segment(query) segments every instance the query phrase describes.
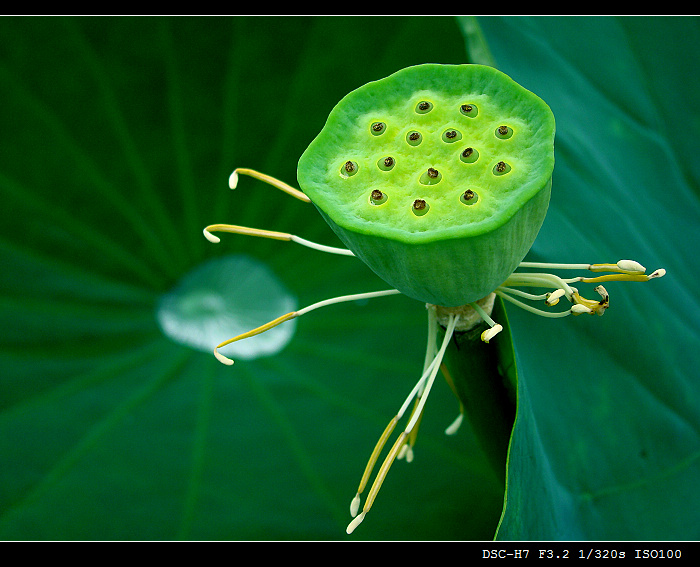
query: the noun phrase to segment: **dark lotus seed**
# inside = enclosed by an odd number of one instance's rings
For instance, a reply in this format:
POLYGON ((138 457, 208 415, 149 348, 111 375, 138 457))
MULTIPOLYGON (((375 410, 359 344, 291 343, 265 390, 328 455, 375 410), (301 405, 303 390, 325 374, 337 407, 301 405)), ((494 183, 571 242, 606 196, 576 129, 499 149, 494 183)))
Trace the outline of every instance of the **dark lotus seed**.
POLYGON ((447 131, 445 134, 446 137, 450 139, 454 138, 457 136, 457 132, 454 130, 450 130, 452 131, 447 131))
POLYGON ((386 167, 392 167, 394 163, 394 159, 391 157, 386 157, 383 162, 386 167))
POLYGON ((344 165, 346 172, 351 173, 354 171, 355 167, 355 166, 352 161, 347 161, 344 165))
POLYGON ((473 148, 469 147, 462 152, 462 156, 465 158, 466 158, 470 157, 473 153, 473 148))
POLYGON ((498 131, 499 135, 504 136, 508 134, 508 127, 504 125, 502 125, 498 127, 498 131))
POLYGON ((501 161, 499 161, 496 165, 496 171, 500 173, 501 173, 505 171, 507 166, 505 162, 501 161))
POLYGON ((437 177, 439 173, 436 169, 432 168, 429 168, 427 171, 428 176, 432 178, 436 178, 437 177))
POLYGON ((424 210, 426 207, 426 201, 422 199, 416 199, 413 204, 413 208, 416 210, 424 210))
POLYGON ((419 139, 420 137, 420 133, 416 132, 414 132, 409 135, 409 139, 413 141, 415 141, 419 139))
POLYGON ((474 193, 471 189, 467 189, 469 190, 466 190, 463 196, 464 201, 468 201, 474 198, 475 194, 474 193))
POLYGON ((377 190, 376 189, 371 192, 371 199, 374 201, 378 201, 382 200, 383 196, 384 196, 382 192, 383 191, 377 190))
POLYGON ((425 111, 429 109, 431 104, 426 101, 423 101, 419 103, 418 107, 421 111, 425 111))

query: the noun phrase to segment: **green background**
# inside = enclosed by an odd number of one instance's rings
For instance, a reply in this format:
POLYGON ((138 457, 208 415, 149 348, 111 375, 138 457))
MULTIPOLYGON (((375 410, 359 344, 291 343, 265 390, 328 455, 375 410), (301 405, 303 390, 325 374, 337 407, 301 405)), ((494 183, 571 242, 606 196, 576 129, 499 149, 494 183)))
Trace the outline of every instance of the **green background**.
MULTIPOLYGON (((698 275, 700 166, 696 159, 700 129, 698 69, 700 34, 696 18, 479 18, 483 36, 471 32, 473 20, 443 18, 15 18, 0 18, 0 195, 2 206, 0 233, 0 539, 491 539, 503 509, 503 492, 467 426, 455 438, 442 435, 459 408, 447 385, 437 383, 426 408, 413 464, 395 464, 369 516, 352 537, 345 536, 349 503, 375 440, 417 379, 424 355, 426 315, 422 304, 401 296, 330 307, 299 319, 292 342, 279 354, 224 367, 210 355, 176 343, 162 334, 155 317, 158 300, 184 276, 208 259, 241 253, 265 263, 303 306, 331 296, 382 289, 387 286, 354 259, 326 255, 288 243, 226 235, 218 246, 205 241, 200 230, 209 223, 224 222, 290 232, 331 246, 339 243, 314 209, 250 179, 233 192, 226 188, 233 167, 252 167, 294 184, 297 160, 338 100, 356 87, 418 62, 462 63, 482 58, 484 39, 498 67, 548 102, 557 118, 556 166, 550 211, 529 259, 596 263, 630 257, 653 269, 664 266, 667 277, 647 284, 610 284, 611 308, 603 318, 578 317, 553 322, 509 308, 519 376, 519 405, 508 465, 508 500, 497 536, 507 539, 697 539, 700 534, 696 485, 700 476, 699 305, 691 277, 698 275)), ((259 304, 270 301, 260 288, 259 304)))

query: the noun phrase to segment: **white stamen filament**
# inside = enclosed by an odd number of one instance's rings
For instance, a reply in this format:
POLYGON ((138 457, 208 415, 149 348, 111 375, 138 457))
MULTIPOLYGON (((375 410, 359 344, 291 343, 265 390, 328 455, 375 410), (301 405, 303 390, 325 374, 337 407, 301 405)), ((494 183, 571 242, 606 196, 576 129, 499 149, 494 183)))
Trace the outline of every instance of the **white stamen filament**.
POLYGON ((493 328, 498 325, 483 309, 478 303, 474 302, 469 304, 488 325, 493 328))
POLYGON ((319 308, 338 303, 363 300, 398 294, 402 293, 395 289, 387 290, 341 296, 324 300, 308 306, 296 312, 297 316, 300 316, 319 308))
POLYGON ((592 264, 572 263, 557 263, 535 262, 521 262, 518 267, 521 268, 541 268, 553 270, 562 269, 589 270, 592 264))
POLYGON ((570 311, 556 312, 549 312, 538 309, 516 299, 509 294, 504 292, 501 288, 498 288, 495 293, 504 299, 525 310, 538 315, 550 318, 558 318, 570 315, 570 311))
POLYGON ((567 281, 554 274, 544 273, 525 273, 513 272, 502 285, 507 286, 554 287, 555 289, 560 288, 564 290, 567 297, 569 300, 573 292, 567 281))
POLYGON ((291 241, 316 250, 329 253, 343 255, 351 256, 355 256, 351 250, 347 249, 332 247, 315 243, 294 235, 290 235, 291 237, 291 241))
MULTIPOLYGON (((528 293, 516 288, 501 286, 497 289, 501 290, 507 293, 535 301, 540 300, 547 300, 551 293, 535 294, 528 293)), ((556 290, 559 291, 564 291, 562 290, 556 290)))
POLYGON ((432 365, 426 386, 423 392, 419 403, 409 423, 404 430, 407 434, 410 433, 422 413, 423 408, 426 402, 443 358, 446 349, 453 334, 458 318, 459 317, 451 316, 442 345, 432 365))

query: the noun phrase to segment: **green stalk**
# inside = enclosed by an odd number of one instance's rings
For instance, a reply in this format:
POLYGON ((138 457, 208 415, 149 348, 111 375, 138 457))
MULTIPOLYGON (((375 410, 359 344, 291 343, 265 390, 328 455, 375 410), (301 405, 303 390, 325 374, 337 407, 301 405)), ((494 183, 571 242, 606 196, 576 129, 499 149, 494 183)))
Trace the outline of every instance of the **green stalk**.
MULTIPOLYGON (((497 476, 505 487, 506 461, 516 408, 516 384, 515 359, 505 310, 501 299, 497 298, 494 305, 493 316, 505 329, 487 345, 481 341, 480 334, 488 327, 484 323, 468 331, 456 332, 447 349, 443 362, 449 375, 448 379, 464 409, 464 417, 469 420, 478 442, 497 476)), ((445 329, 439 326, 438 341, 444 336, 445 329)))

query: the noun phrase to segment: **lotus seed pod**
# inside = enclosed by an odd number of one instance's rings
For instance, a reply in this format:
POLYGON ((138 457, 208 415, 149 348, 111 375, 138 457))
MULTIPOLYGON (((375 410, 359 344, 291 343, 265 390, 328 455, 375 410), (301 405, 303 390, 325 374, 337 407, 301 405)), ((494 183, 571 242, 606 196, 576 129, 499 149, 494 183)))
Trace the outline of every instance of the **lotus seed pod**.
POLYGON ((555 122, 551 110, 541 99, 499 71, 489 66, 424 64, 403 69, 386 78, 365 85, 348 94, 333 109, 324 127, 299 160, 298 183, 345 245, 383 279, 403 293, 420 301, 449 307, 463 305, 485 297, 506 280, 526 255, 539 231, 548 207, 554 163, 555 122))

